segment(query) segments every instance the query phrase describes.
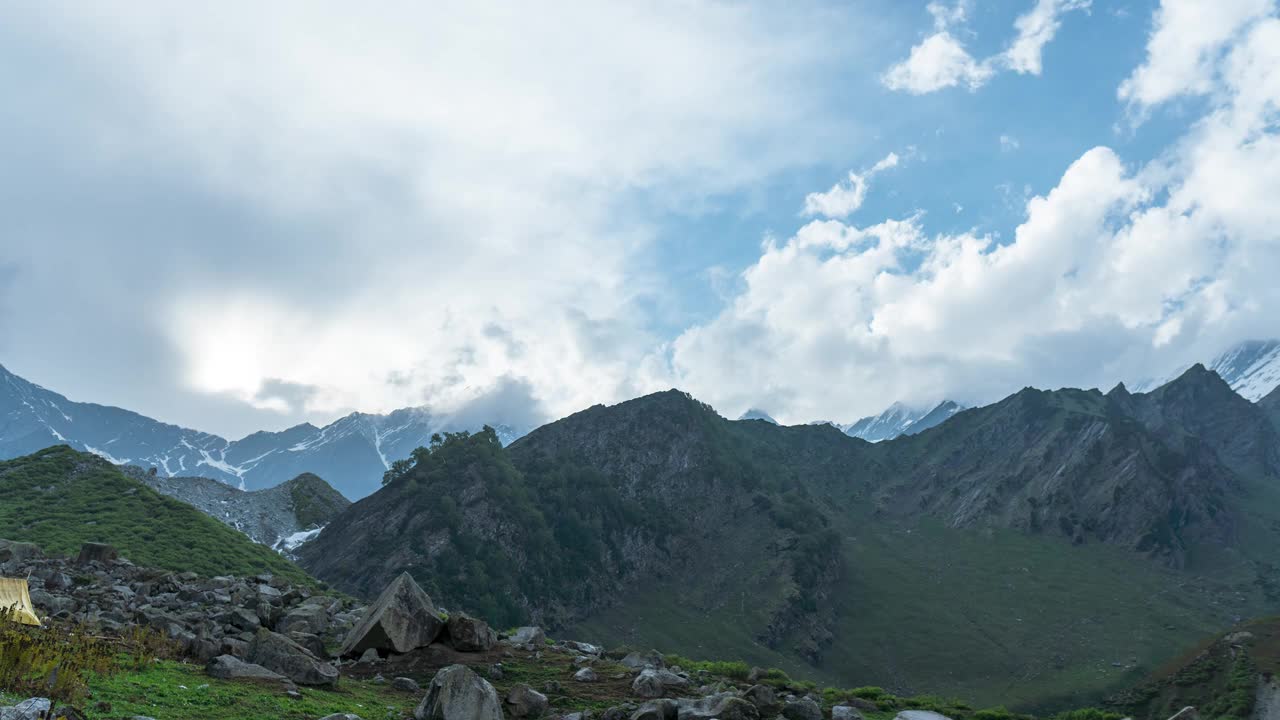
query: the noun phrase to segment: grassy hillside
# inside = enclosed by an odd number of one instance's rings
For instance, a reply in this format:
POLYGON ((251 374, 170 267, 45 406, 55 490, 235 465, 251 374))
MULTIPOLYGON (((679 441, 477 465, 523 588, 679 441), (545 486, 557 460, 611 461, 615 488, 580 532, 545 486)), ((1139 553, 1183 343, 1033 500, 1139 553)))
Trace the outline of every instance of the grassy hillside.
POLYGON ((304 571, 276 553, 184 503, 168 498, 119 472, 110 462, 58 445, 21 458, 0 462, 0 538, 37 543, 47 552, 71 555, 86 541, 110 543, 135 564, 194 572, 207 576, 227 574, 246 575, 268 572, 299 582, 311 581, 304 571))

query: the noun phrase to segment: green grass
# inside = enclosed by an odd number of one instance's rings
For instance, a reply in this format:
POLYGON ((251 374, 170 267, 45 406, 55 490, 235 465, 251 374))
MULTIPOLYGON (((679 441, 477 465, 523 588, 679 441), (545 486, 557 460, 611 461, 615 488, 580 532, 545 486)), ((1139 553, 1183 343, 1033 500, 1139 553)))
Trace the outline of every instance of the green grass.
POLYGON ((1001 705, 1021 711, 1051 712, 1098 703, 1113 691, 1137 682, 1156 666, 1233 622, 1265 611, 1265 600, 1241 562, 1225 562, 1214 576, 1179 574, 1118 548, 1094 543, 1074 548, 1060 540, 1005 531, 952 530, 933 522, 899 526, 856 514, 843 531, 847 563, 835 594, 839 603, 834 641, 817 667, 804 662, 785 650, 767 648, 749 630, 761 625, 755 607, 772 592, 765 578, 756 586, 758 595, 743 602, 717 592, 716 565, 751 576, 751 558, 764 557, 744 539, 738 558, 710 558, 677 581, 656 584, 571 629, 569 635, 637 648, 657 647, 703 661, 737 657, 752 665, 779 668, 792 677, 841 687, 882 686, 899 695, 934 693, 960 697, 977 705, 1001 705), (704 579, 696 587, 686 581, 689 577, 704 579))
POLYGON ((204 576, 229 575, 246 576, 266 572, 310 585, 316 582, 285 558, 187 504, 162 495, 123 474, 99 458, 58 445, 21 458, 0 462, 0 538, 37 543, 47 553, 75 556, 83 542, 103 542, 115 546, 123 557, 138 565, 194 572, 204 576))
POLYGON ((410 713, 421 699, 418 695, 394 690, 389 685, 343 678, 335 690, 300 688, 301 700, 287 697, 273 684, 217 680, 206 676, 200 666, 170 661, 158 661, 145 670, 101 676, 91 680, 92 696, 85 708, 89 720, 104 720, 143 715, 169 720, 312 720, 335 713, 354 713, 367 720, 398 718, 410 713))

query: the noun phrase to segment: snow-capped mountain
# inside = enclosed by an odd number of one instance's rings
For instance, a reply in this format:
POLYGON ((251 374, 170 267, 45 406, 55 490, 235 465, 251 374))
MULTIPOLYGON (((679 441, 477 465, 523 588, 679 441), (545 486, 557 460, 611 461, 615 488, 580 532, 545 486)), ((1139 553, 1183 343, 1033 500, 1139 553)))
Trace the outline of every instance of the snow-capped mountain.
POLYGON ((913 408, 897 401, 879 415, 865 417, 853 423, 845 425, 835 425, 846 434, 872 442, 876 442, 892 439, 902 435, 911 435, 936 426, 964 408, 953 401, 945 400, 936 406, 913 408))
MULTIPOLYGON (((321 428, 307 423, 277 432, 257 432, 236 441, 158 421, 121 408, 75 402, 0 368, 0 460, 20 456, 60 443, 101 456, 114 463, 154 467, 165 476, 205 475, 250 491, 272 487, 308 471, 320 476, 349 498, 362 498, 380 487, 382 475, 392 461, 407 457, 414 448, 427 444, 432 434, 446 430, 477 429, 457 426, 447 417, 435 415, 425 408, 405 408, 385 415, 354 413, 321 428)), ((505 445, 524 434, 512 427, 494 425, 505 445)))
POLYGON ((764 411, 753 407, 744 412, 737 418, 739 421, 746 420, 762 420, 777 425, 777 421, 764 411))
POLYGON ((1239 343, 1217 357, 1210 363, 1209 369, 1219 374, 1238 394, 1255 403, 1280 385, 1280 340, 1252 340, 1239 343))
MULTIPOLYGON (((1241 396, 1253 402, 1258 401, 1280 385, 1280 340, 1249 340, 1238 343, 1219 355, 1207 364, 1208 369, 1216 373, 1241 396)), ((1166 378, 1142 381, 1134 384, 1134 392, 1147 392, 1164 384, 1181 374, 1181 370, 1166 378)))

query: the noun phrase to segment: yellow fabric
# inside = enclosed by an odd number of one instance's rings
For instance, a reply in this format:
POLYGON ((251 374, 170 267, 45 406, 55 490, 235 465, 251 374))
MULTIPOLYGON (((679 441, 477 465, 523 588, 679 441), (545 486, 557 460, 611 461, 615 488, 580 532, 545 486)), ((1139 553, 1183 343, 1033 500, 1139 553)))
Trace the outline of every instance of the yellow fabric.
POLYGON ((39 626, 40 622, 34 611, 30 598, 27 581, 23 579, 0 578, 0 619, 6 619, 23 624, 39 626))

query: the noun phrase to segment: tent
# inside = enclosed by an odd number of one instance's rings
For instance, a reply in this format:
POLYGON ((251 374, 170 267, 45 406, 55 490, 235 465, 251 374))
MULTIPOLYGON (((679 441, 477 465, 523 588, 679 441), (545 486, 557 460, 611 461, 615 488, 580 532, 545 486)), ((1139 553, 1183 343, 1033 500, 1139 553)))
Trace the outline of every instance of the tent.
POLYGON ((0 578, 0 619, 5 619, 22 624, 40 626, 40 621, 34 611, 30 597, 27 580, 19 578, 0 578))

